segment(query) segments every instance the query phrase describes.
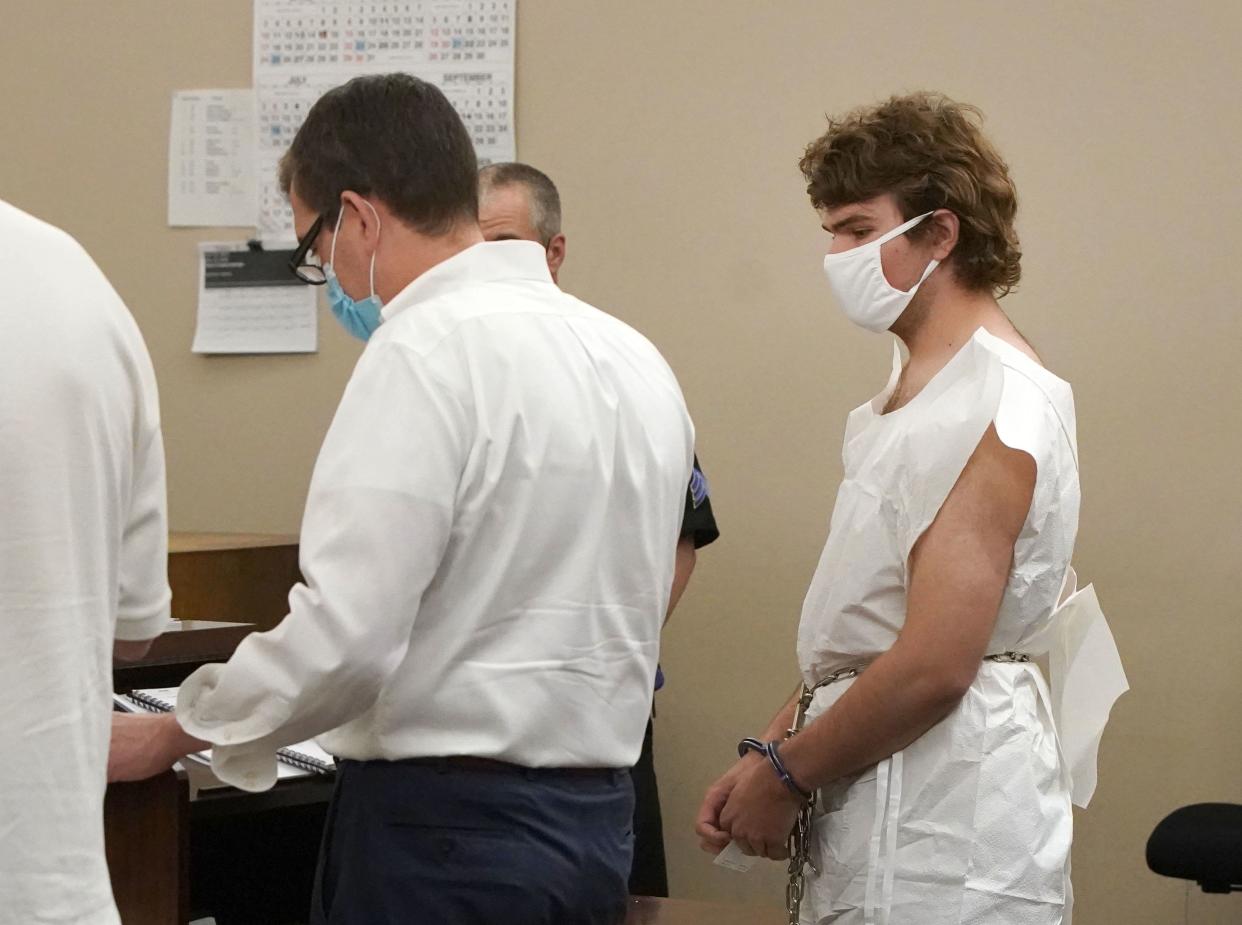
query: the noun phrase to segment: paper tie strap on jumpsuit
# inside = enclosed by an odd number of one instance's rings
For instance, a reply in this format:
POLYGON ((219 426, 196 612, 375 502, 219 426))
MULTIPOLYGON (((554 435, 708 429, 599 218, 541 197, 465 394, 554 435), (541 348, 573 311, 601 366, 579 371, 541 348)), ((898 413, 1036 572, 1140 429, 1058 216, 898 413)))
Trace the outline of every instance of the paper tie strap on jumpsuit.
MULTIPOLYGON (((1006 445, 1030 454, 1038 468, 1031 509, 1015 546, 1014 563, 987 651, 1048 657, 1051 690, 1035 662, 983 662, 973 685, 953 712, 911 745, 872 768, 823 788, 814 824, 812 862, 802 922, 849 925, 1068 925, 1071 916, 1070 851, 1073 824, 1071 803, 1085 807, 1095 789, 1097 747, 1112 704, 1128 687, 1112 635, 1091 586, 1078 591, 1070 563, 1078 525, 1080 497, 1073 399, 1070 387, 1015 348, 981 329, 911 402, 888 414, 880 414, 901 373, 896 348, 892 378, 882 395, 850 413, 844 443, 844 470, 827 542, 805 600, 797 642, 800 670, 809 684, 841 668, 866 664, 893 646, 906 617, 908 554, 936 515, 990 424, 1006 445)), ((840 698, 853 681, 822 686, 808 711, 808 724, 840 698)))

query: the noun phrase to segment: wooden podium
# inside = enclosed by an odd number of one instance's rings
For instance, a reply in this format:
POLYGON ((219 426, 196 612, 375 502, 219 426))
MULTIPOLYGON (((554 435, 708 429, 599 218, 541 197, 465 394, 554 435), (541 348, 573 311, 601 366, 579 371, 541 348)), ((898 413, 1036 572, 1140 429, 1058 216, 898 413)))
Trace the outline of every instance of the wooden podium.
POLYGON ((118 693, 127 693, 134 689, 170 687, 178 686, 193 670, 203 664, 227 660, 242 639, 257 629, 252 623, 218 622, 185 619, 175 621, 161 636, 154 640, 148 653, 140 659, 129 662, 113 663, 113 690, 118 693))
POLYGON ((169 581, 172 591, 172 614, 178 619, 253 623, 260 631, 271 629, 286 616, 289 590, 302 579, 298 564, 298 537, 291 535, 174 532, 169 540, 169 581))
POLYGON ((168 771, 146 781, 108 785, 105 799, 105 828, 106 856, 115 898, 123 925, 181 925, 188 921, 190 888, 189 879, 189 791, 184 771, 168 771))
MULTIPOLYGON (((170 772, 142 782, 109 785, 105 801, 106 848, 114 893, 124 925, 184 925, 198 910, 216 914, 218 924, 305 920, 321 828, 333 781, 322 777, 287 780, 264 794, 250 794, 231 789, 205 790, 192 799, 185 772, 170 772)), ((278 535, 177 533, 169 537, 169 569, 174 623, 139 661, 114 665, 114 690, 124 693, 136 688, 177 686, 201 664, 226 660, 248 633, 272 628, 285 616, 289 589, 299 580, 297 537, 278 535)))
MULTIPOLYGON (((146 781, 109 785, 105 800, 105 842, 114 895, 124 925, 185 925, 191 913, 213 913, 219 925, 303 923, 307 914, 321 830, 333 784, 332 778, 319 776, 282 781, 266 793, 251 794, 230 788, 203 790, 193 795, 184 771, 175 770, 146 781)), ((177 686, 201 664, 227 659, 239 641, 256 628, 248 624, 184 620, 165 633, 142 660, 114 667, 114 687, 120 693, 137 688, 177 686)))

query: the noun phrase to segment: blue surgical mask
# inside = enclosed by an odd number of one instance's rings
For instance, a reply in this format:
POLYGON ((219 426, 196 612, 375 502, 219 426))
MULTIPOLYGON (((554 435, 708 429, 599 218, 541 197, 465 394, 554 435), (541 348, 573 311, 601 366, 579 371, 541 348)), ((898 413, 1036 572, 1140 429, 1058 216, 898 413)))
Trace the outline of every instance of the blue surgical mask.
MULTIPOLYGON (((375 257, 373 252, 370 267, 370 281, 371 295, 363 300, 355 300, 345 293, 333 268, 336 241, 344 211, 342 207, 338 213, 329 260, 324 267, 329 304, 333 314, 347 332, 362 341, 366 342, 382 322, 381 301, 375 292, 374 281, 375 257)), ((368 206, 375 215, 378 229, 379 225, 378 213, 368 201, 368 206)))

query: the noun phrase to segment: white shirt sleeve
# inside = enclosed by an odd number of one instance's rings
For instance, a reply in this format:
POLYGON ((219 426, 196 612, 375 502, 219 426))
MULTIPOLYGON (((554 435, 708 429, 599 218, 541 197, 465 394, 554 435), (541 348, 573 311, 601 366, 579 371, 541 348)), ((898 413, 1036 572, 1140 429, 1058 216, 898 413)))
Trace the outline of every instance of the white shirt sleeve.
POLYGON ((386 679, 404 659, 422 596, 438 569, 452 528, 455 497, 470 444, 471 421, 459 399, 432 373, 424 356, 399 344, 381 340, 368 346, 355 370, 321 450, 310 488, 301 536, 301 565, 305 581, 291 590, 289 615, 272 631, 248 636, 226 664, 203 666, 182 685, 176 714, 186 732, 213 743, 213 766, 218 777, 245 790, 262 790, 276 782, 276 748, 315 736, 357 717, 374 703, 386 679))
POLYGON ((165 460, 154 373, 144 347, 139 344, 140 355, 136 357, 139 398, 129 506, 123 528, 119 561, 119 579, 116 638, 125 641, 143 641, 159 636, 169 625, 171 596, 167 575, 168 524, 167 519, 165 460))

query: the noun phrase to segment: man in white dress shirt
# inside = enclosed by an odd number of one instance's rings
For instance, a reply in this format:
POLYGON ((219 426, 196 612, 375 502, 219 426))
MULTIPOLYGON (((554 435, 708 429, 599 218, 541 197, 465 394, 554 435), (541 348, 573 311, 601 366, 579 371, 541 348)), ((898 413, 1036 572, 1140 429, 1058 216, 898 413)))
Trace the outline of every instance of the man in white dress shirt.
POLYGON ((139 657, 169 622, 164 459, 154 372, 140 333, 125 305, 87 253, 68 235, 0 201, 0 460, 0 780, 0 924, 118 925, 104 853, 103 806, 111 704, 111 659, 139 657))
MULTIPOLYGON (((487 241, 524 240, 537 242, 543 247, 552 279, 559 284, 558 273, 566 257, 567 240, 561 224, 561 199, 555 184, 546 174, 530 165, 517 162, 490 164, 479 171, 479 215, 481 231, 487 241)), ((654 758, 654 724, 649 720, 639 761, 630 771, 635 791, 634 837, 634 860, 629 879, 629 891, 633 896, 669 896, 662 820, 654 758)), ((714 542, 720 535, 714 515, 708 482, 696 460, 686 495, 685 511, 680 529, 672 591, 669 604, 669 617, 685 590, 697 563, 697 550, 714 542)), ((664 686, 664 674, 657 668, 656 692, 664 686)))
POLYGON ((275 631, 247 638, 227 664, 202 668, 183 684, 176 717, 143 718, 115 743, 117 776, 143 776, 204 741, 212 744, 216 774, 247 790, 273 785, 276 747, 315 735, 339 759, 338 784, 327 826, 311 920, 322 923, 604 923, 623 916, 631 852, 632 789, 627 771, 639 754, 649 709, 685 491, 692 464, 693 431, 675 378, 652 344, 621 322, 558 290, 549 274, 542 246, 526 242, 484 243, 477 222, 476 162, 466 129, 439 89, 407 74, 358 78, 328 93, 313 107, 281 165, 299 236, 298 274, 326 284, 334 313, 351 332, 368 341, 318 456, 300 538, 304 583, 290 593, 290 613, 275 631))

